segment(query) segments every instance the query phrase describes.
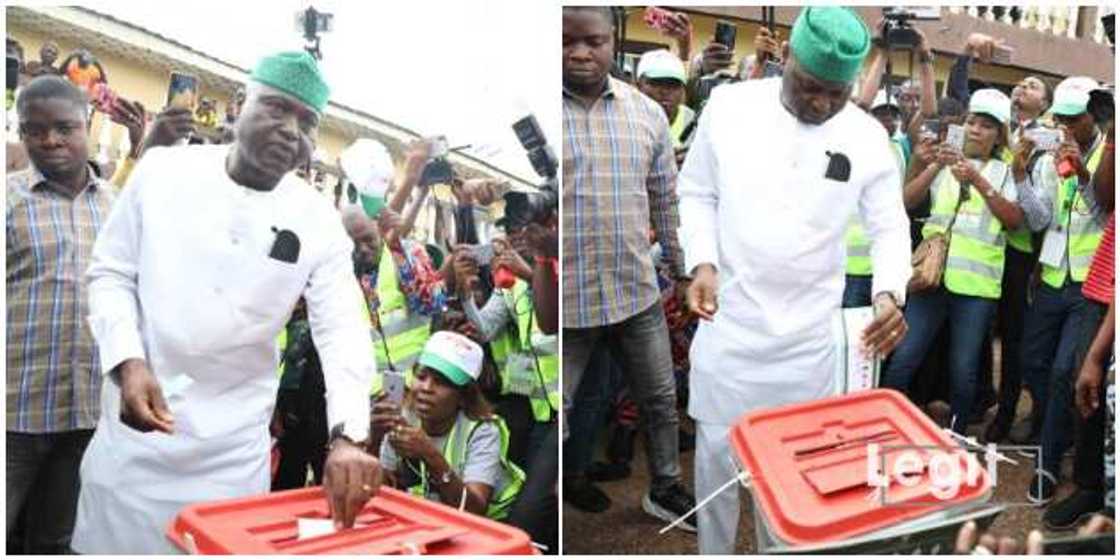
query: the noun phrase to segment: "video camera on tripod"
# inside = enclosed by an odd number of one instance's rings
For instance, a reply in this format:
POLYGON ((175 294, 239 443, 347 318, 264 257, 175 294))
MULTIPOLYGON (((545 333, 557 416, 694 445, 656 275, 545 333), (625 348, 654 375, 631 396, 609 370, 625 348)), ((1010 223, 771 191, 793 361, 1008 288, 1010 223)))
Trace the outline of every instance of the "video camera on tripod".
POLYGON ((923 7, 911 6, 882 7, 882 13, 884 20, 882 34, 885 48, 890 49, 908 50, 917 48, 921 40, 910 23, 914 21, 935 21, 940 19, 940 8, 936 6, 923 7))
POLYGON ((514 123, 512 127, 520 142, 527 152, 527 156, 535 171, 544 181, 538 188, 538 192, 522 192, 512 191, 504 194, 505 210, 502 222, 506 228, 520 228, 534 222, 543 224, 554 214, 558 206, 558 181, 557 174, 559 163, 534 115, 529 115, 514 123))

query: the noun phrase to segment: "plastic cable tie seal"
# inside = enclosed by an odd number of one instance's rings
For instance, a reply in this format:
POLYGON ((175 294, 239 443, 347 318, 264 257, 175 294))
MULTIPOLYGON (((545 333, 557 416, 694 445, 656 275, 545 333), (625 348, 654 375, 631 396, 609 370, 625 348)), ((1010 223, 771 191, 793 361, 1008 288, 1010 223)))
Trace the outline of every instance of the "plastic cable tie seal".
POLYGON ((716 490, 706 497, 687 512, 659 531, 658 534, 663 534, 682 523, 687 518, 707 505, 709 502, 732 486, 744 479, 744 474, 749 480, 749 473, 746 471, 741 471, 722 485, 716 490))
POLYGON ((1003 461, 1017 466, 1019 463, 1003 454, 996 451, 994 443, 987 446, 982 445, 973 437, 968 437, 957 433, 948 428, 943 428, 943 431, 952 438, 962 443, 962 447, 970 451, 975 451, 982 450, 988 453, 998 461, 1003 461))
POLYGON ((543 552, 545 552, 549 551, 549 547, 543 544, 534 541, 530 541, 530 544, 534 547, 543 552))

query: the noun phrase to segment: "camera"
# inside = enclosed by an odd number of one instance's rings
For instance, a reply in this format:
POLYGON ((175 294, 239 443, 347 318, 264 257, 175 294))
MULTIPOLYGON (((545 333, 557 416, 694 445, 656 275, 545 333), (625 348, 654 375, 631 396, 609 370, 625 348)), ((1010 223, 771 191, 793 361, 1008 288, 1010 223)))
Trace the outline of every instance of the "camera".
POLYGON ((557 158, 549 145, 535 116, 529 115, 512 124, 513 130, 524 149, 535 171, 544 181, 538 188, 538 192, 507 192, 503 197, 505 204, 505 213, 501 221, 505 228, 520 228, 534 222, 543 223, 553 214, 558 206, 557 172, 559 165, 557 158))
POLYGON ((557 173, 559 165, 557 158, 549 145, 535 116, 529 115, 512 124, 513 130, 524 149, 535 172, 545 180, 539 187, 538 192, 507 192, 503 197, 505 204, 504 224, 508 228, 521 228, 533 222, 544 222, 554 213, 558 205, 557 173))
POLYGON ((886 7, 881 10, 884 20, 882 32, 883 41, 888 49, 900 49, 904 50, 916 48, 920 42, 920 38, 911 25, 911 21, 935 21, 940 19, 939 7, 934 6, 928 7, 919 7, 913 6, 905 7, 900 6, 896 7, 886 7))

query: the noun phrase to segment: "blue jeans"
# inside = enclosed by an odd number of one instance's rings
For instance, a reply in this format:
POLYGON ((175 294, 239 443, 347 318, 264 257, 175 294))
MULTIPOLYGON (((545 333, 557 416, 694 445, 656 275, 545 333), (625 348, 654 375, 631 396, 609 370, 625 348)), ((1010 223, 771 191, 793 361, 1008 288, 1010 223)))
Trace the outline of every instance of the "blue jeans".
POLYGON ((949 349, 950 404, 953 421, 952 430, 963 434, 971 414, 977 391, 977 381, 980 369, 985 338, 991 326, 998 300, 953 294, 941 287, 935 291, 914 295, 907 302, 904 312, 909 331, 893 354, 882 379, 881 386, 905 391, 929 350, 942 324, 947 320, 951 322, 949 349))
POLYGON ((872 296, 871 292, 872 288, 872 276, 859 276, 847 275, 843 294, 842 303, 843 308, 863 307, 871 305, 872 296))
POLYGON ((1043 415, 1040 442, 1042 449, 1042 468, 1057 476, 1062 455, 1072 442, 1072 382, 1076 371, 1075 366, 1079 324, 1087 320, 1083 315, 1087 312, 1086 300, 1081 294, 1082 284, 1070 282, 1059 290, 1042 283, 1027 311, 1024 329, 1022 362, 1025 378, 1035 404, 1043 415))
MULTIPOLYGON (((659 490, 679 483, 681 476, 679 457, 679 419, 676 406, 677 401, 668 328, 661 303, 658 301, 640 313, 615 324, 589 328, 564 328, 563 333, 562 359, 565 414, 563 418, 565 439, 591 436, 586 433, 578 433, 568 423, 574 397, 583 379, 593 351, 600 345, 608 346, 622 372, 633 399, 638 405, 648 438, 647 457, 652 489, 659 490)), ((587 369, 586 373, 594 377, 595 373, 587 369)))
POLYGON ((593 352, 590 358, 582 381, 576 392, 568 418, 570 433, 577 435, 567 439, 564 444, 563 466, 565 476, 584 475, 592 462, 599 433, 610 407, 613 394, 612 377, 612 369, 616 368, 607 344, 600 344, 593 352))

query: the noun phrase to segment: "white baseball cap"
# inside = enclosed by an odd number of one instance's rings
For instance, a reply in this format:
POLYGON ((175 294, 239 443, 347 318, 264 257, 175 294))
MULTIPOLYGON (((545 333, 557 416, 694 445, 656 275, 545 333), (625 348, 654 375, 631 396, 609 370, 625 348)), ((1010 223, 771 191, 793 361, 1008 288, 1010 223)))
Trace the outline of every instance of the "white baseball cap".
POLYGON ((340 154, 340 166, 348 179, 355 187, 368 216, 376 216, 384 206, 385 194, 394 177, 395 169, 390 154, 383 144, 375 140, 367 138, 358 138, 340 154))
POLYGON ((1086 112, 1091 92, 1100 88, 1099 84, 1091 78, 1082 76, 1066 78, 1054 89, 1054 101, 1050 111, 1055 115, 1070 116, 1076 116, 1086 112))
POLYGON ((880 107, 886 106, 897 111, 901 111, 900 107, 896 103, 893 98, 889 103, 887 99, 887 94, 885 89, 880 89, 876 95, 872 103, 871 108, 872 111, 880 107))
POLYGON ((995 119, 1000 123, 1006 125, 1010 121, 1011 103, 1007 95, 996 89, 987 88, 979 90, 973 93, 970 99, 968 109, 970 113, 984 114, 990 116, 995 119))
POLYGON ((437 371, 457 386, 465 386, 477 380, 481 373, 483 357, 483 350, 477 343, 462 334, 452 331, 437 331, 431 335, 418 359, 419 365, 431 368, 437 371))
POLYGON ((687 78, 683 62, 666 49, 659 49, 645 52, 639 60, 637 71, 638 78, 655 79, 674 79, 683 84, 687 83, 687 78))

